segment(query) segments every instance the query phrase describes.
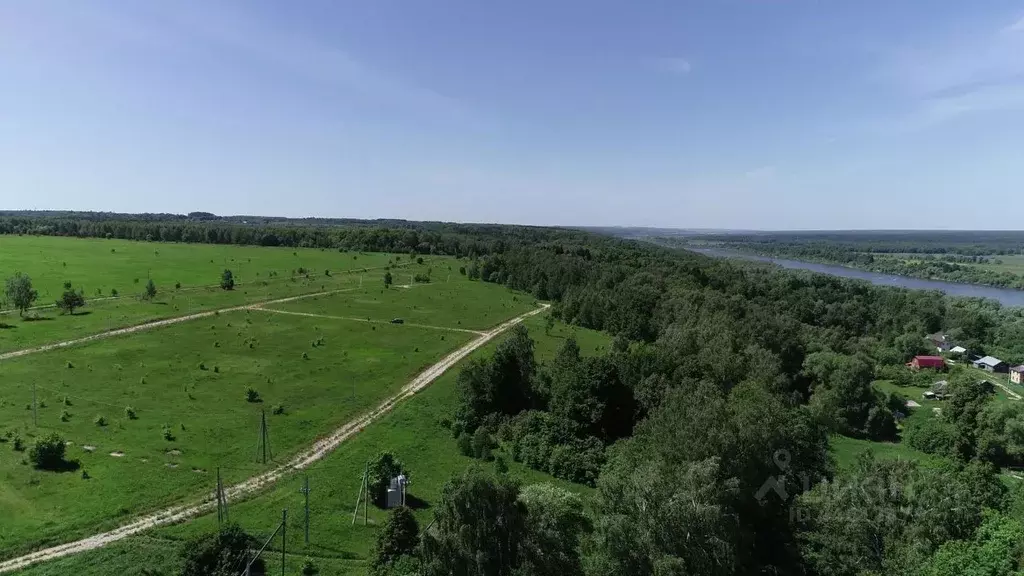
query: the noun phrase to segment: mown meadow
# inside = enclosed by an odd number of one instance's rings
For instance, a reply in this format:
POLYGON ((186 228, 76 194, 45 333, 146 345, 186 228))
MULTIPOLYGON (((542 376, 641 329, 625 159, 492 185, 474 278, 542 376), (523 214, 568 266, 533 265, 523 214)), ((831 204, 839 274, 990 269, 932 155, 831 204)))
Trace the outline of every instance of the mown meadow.
MULTIPOLYGON (((432 520, 432 505, 437 503, 445 481, 471 465, 493 466, 462 455, 445 424, 455 404, 457 370, 450 371, 425 390, 400 405, 341 446, 322 461, 246 501, 229 505, 229 518, 262 539, 270 535, 280 521, 283 508, 288 510, 286 573, 298 573, 305 558, 311 558, 323 574, 344 575, 366 574, 366 562, 386 512, 371 505, 368 509, 368 525, 362 524, 362 509, 358 523, 352 524, 352 514, 364 463, 382 450, 390 450, 409 467, 412 481, 409 492, 421 528, 432 520), (310 481, 310 546, 304 544, 304 496, 300 491, 306 474, 310 481)), ((71 573, 97 576, 111 572, 137 573, 142 558, 153 573, 174 574, 179 568, 178 550, 189 537, 216 529, 216 514, 210 514, 181 525, 165 527, 105 548, 29 568, 23 574, 37 576, 71 573)), ((539 360, 550 362, 568 335, 576 338, 585 356, 607 350, 611 339, 605 334, 558 323, 548 332, 543 315, 525 320, 539 360)), ((558 480, 512 461, 505 455, 510 474, 522 483, 550 482, 583 494, 585 500, 591 497, 592 489, 558 480)), ((279 538, 272 543, 267 556, 268 565, 278 569, 281 551, 279 538)), ((489 356, 503 337, 499 337, 466 359, 489 356)))
MULTIPOLYGON (((244 247, 188 246, 198 258, 221 257, 216 265, 199 263, 179 275, 194 284, 162 288, 152 300, 128 297, 89 302, 81 314, 60 315, 56 309, 31 310, 36 320, 20 319, 16 311, 2 317, 13 327, 0 331, 0 353, 93 334, 121 326, 281 298, 331 292, 262 309, 242 309, 0 361, 0 518, 0 558, 111 528, 145 512, 199 497, 211 489, 218 467, 226 483, 236 483, 279 464, 317 438, 377 406, 425 368, 477 336, 470 331, 484 330, 536 307, 535 299, 498 286, 468 280, 452 257, 413 260, 408 256, 244 247), (229 259, 251 258, 262 270, 282 272, 266 281, 256 280, 255 269, 231 290, 197 285, 218 274, 229 259), (54 432, 66 440, 66 468, 59 473, 35 468, 28 454, 36 441, 54 432), (255 462, 262 413, 266 412, 273 460, 265 465, 255 462), (383 282, 384 269, 343 268, 343 261, 389 266, 396 279, 389 289, 383 282), (404 286, 399 274, 431 278, 404 286), (276 307, 302 314, 274 313, 276 307), (325 269, 310 271, 311 261, 325 269)), ((177 253, 177 245, 55 238, 30 239, 70 247, 61 253, 71 270, 103 253, 97 245, 132 256, 123 267, 94 264, 91 276, 26 266, 40 288, 67 277, 91 286, 106 276, 125 279, 146 262, 142 250, 152 254, 150 262, 177 253)))

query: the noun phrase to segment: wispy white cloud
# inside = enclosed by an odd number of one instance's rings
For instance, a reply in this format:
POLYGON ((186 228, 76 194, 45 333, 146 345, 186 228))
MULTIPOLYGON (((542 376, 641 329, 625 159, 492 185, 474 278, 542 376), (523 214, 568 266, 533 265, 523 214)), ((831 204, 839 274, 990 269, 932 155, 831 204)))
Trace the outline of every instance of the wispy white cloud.
MULTIPOLYGON (((84 5, 72 1, 54 0, 51 5, 28 3, 16 13, 22 23, 19 42, 36 54, 43 51, 60 60, 80 60, 94 52, 91 62, 114 68, 120 60, 154 57, 154 66, 160 66, 155 57, 162 54, 188 54, 190 58, 216 60, 225 55, 243 58, 258 66, 273 70, 273 74, 285 82, 303 83, 337 93, 341 97, 353 97, 428 119, 477 126, 490 125, 491 120, 482 117, 463 101, 409 81, 394 73, 376 67, 328 39, 284 27, 243 3, 236 8, 226 3, 186 0, 170 3, 135 4, 100 0, 84 5)), ((174 75, 188 66, 168 72, 174 75)))
POLYGON ((687 58, 681 57, 667 57, 654 60, 654 66, 661 71, 680 76, 689 74, 693 68, 692 63, 687 58))
POLYGON ((996 26, 967 35, 941 39, 924 46, 905 46, 885 52, 879 76, 893 91, 893 102, 906 110, 900 117, 880 119, 868 123, 887 132, 917 130, 937 125, 973 113, 1024 108, 1024 23, 1024 18, 1008 26, 996 26))
POLYGON ((1009 26, 1005 29, 1008 32, 1024 32, 1024 17, 1022 17, 1014 23, 1009 26))
POLYGON ((370 65, 367 61, 336 45, 308 35, 289 31, 264 20, 258 14, 232 9, 221 3, 199 2, 190 10, 172 10, 167 16, 178 21, 184 29, 208 41, 235 50, 301 78, 365 97, 410 111, 466 123, 483 124, 484 120, 471 111, 464 102, 421 85, 411 83, 395 75, 370 65))

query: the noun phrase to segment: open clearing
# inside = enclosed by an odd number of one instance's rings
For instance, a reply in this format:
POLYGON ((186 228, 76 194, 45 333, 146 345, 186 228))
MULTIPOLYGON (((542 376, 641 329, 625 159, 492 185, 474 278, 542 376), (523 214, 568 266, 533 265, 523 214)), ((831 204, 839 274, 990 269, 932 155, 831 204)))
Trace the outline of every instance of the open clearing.
POLYGON ((239 287, 261 281, 287 278, 301 267, 320 277, 328 269, 331 273, 368 268, 380 268, 397 258, 399 264, 410 261, 408 255, 342 252, 320 249, 150 242, 105 239, 5 235, 0 240, 0 277, 7 278, 18 270, 31 276, 38 292, 40 305, 51 305, 63 290, 63 282, 70 281, 76 288, 83 288, 87 297, 109 296, 112 288, 124 295, 140 293, 148 277, 152 278, 158 287, 169 289, 179 282, 183 288, 216 287, 223 269, 231 269, 239 287))
MULTIPOLYGON (((392 450, 411 468, 413 482, 409 493, 417 499, 416 514, 422 527, 428 523, 444 483, 454 474, 479 461, 460 455, 449 430, 441 426, 441 420, 450 415, 455 401, 457 368, 447 372, 428 387, 380 418, 308 469, 311 491, 311 544, 308 548, 303 544, 302 495, 297 491, 302 481, 301 475, 286 478, 269 491, 230 507, 230 517, 261 537, 268 536, 284 507, 289 509, 287 573, 297 573, 305 556, 312 556, 323 574, 366 574, 365 563, 384 513, 370 506, 370 526, 351 525, 352 509, 358 487, 359 474, 366 459, 384 449, 392 450)), ((183 539, 216 527, 216 516, 209 514, 188 523, 160 528, 105 547, 30 567, 20 573, 33 576, 73 574, 93 576, 136 571, 143 560, 154 573, 173 574, 178 568, 178 551, 183 539)), ((568 334, 574 332, 584 354, 606 349, 609 344, 607 334, 557 325, 550 335, 544 334, 544 317, 540 314, 524 321, 535 341, 538 360, 551 359, 568 334)), ((588 492, 586 488, 568 484, 509 461, 510 473, 526 483, 546 481, 588 492)), ((470 356, 490 355, 499 338, 470 356)), ((271 563, 279 558, 280 548, 275 546, 276 555, 271 563)))
MULTIPOLYGON (((448 277, 457 260, 446 257, 428 257, 421 266, 405 255, 342 253, 328 250, 262 248, 227 246, 199 246, 38 237, 4 237, 0 246, 0 274, 5 278, 19 271, 29 274, 39 295, 34 309, 23 320, 16 311, 8 310, 0 314, 0 353, 12 351, 201 311, 362 286, 382 288, 383 268, 394 263, 393 274, 430 274, 435 280, 448 277), (88 304, 73 315, 62 315, 52 306, 61 291, 64 281, 70 281, 75 289, 83 289, 88 304), (7 258, 17 252, 17 245, 31 240, 53 248, 63 261, 47 260, 49 267, 44 267, 42 261, 25 260, 23 255, 7 258), (195 251, 191 266, 182 267, 195 284, 179 280, 166 280, 156 274, 160 269, 167 277, 177 272, 161 259, 171 254, 184 259, 189 251, 195 251), (225 267, 232 268, 236 283, 234 290, 226 291, 216 286, 225 267), (157 287, 157 296, 149 302, 139 298, 151 274, 157 287), (115 299, 104 282, 122 284, 115 299), (135 255, 125 260, 110 258, 122 252, 135 255), (101 250, 108 242, 119 247, 101 250), (88 250, 79 247, 78 242, 89 244, 88 250)), ((452 283, 465 279, 457 274, 452 283)))
POLYGON ((508 291, 495 292, 494 286, 479 282, 470 282, 456 274, 448 282, 443 275, 427 289, 420 286, 382 290, 378 284, 349 292, 320 296, 269 306, 270 309, 344 317, 362 318, 386 322, 396 318, 395 309, 404 308, 402 319, 411 323, 477 330, 484 330, 535 307, 533 298, 508 291))
POLYGON ((254 460, 260 414, 266 408, 274 455, 288 455, 397 391, 409 378, 470 338, 470 334, 419 329, 412 327, 332 321, 254 311, 238 311, 90 344, 3 362, 0 386, 0 434, 9 430, 30 445, 37 437, 56 430, 72 443, 68 457, 78 459, 91 478, 83 481, 80 473, 41 473, 21 463, 26 455, 12 451, 10 441, 0 447, 0 517, 6 518, 0 530, 0 555, 111 526, 126 517, 170 503, 204 489, 210 480, 190 472, 194 468, 213 470, 222 465, 228 482, 249 476, 254 460), (32 386, 38 393, 38 430, 32 426, 32 386), (263 402, 247 402, 246 391, 251 386, 263 402), (126 418, 127 405, 135 409, 137 420, 126 418), (272 415, 272 406, 284 406, 284 415, 272 415), (107 456, 113 450, 125 453, 121 459, 107 456), (100 415, 108 422, 104 427, 94 423, 100 415), (98 447, 91 453, 79 447, 85 445, 98 447), (167 464, 179 465, 170 474, 167 464), (164 438, 166 428, 174 440, 164 438))
MULTIPOLYGON (((0 315, 0 519, 0 559, 107 530, 150 512, 194 499, 208 491, 218 468, 226 484, 237 486, 272 473, 302 449, 331 434, 324 442, 338 442, 339 427, 369 412, 411 382, 428 382, 450 364, 435 364, 452 352, 509 319, 538 309, 534 298, 495 285, 467 280, 455 258, 425 257, 418 263, 406 255, 340 253, 336 251, 152 243, 36 237, 5 237, 0 254, 19 254, 4 261, 2 273, 28 272, 41 296, 28 321, 9 311, 0 315), (52 431, 67 439, 68 471, 58 473, 35 470, 27 460, 27 447, 52 431), (89 303, 81 313, 65 316, 48 307, 65 280, 84 290, 89 303), (262 412, 268 421, 271 462, 255 462, 262 412), (406 275, 429 275, 432 281, 385 289, 381 278, 389 265, 398 286, 406 275), (237 285, 231 292, 214 286, 224 268, 233 268, 237 285), (152 302, 136 297, 150 276, 159 288, 152 302), (120 297, 98 296, 121 282, 120 297), (73 345, 40 351, 36 348, 68 341, 73 345), (25 451, 14 450, 17 439, 25 451)), ((345 436, 359 430, 340 429, 345 436)))

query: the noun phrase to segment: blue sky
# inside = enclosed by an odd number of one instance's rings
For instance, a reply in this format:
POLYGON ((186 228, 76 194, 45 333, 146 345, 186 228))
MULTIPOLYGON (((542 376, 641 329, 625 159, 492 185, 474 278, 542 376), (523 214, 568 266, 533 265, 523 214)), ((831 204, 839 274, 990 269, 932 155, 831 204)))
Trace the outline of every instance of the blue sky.
POLYGON ((539 224, 781 229, 872 228, 1021 228, 1024 209, 1024 2, 965 1, 675 0, 518 0, 512 3, 465 0, 359 0, 247 1, 0 0, 0 207, 7 209, 68 209, 421 219, 539 224))

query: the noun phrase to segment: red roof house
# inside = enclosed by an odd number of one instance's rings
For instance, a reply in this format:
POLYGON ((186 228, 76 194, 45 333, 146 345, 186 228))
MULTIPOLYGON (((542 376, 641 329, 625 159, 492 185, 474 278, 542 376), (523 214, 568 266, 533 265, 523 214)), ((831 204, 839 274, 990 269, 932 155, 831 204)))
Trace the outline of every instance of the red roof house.
POLYGON ((913 369, 918 370, 927 368, 928 369, 944 370, 946 366, 945 360, 939 356, 916 356, 906 365, 913 369))

